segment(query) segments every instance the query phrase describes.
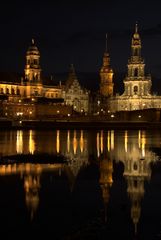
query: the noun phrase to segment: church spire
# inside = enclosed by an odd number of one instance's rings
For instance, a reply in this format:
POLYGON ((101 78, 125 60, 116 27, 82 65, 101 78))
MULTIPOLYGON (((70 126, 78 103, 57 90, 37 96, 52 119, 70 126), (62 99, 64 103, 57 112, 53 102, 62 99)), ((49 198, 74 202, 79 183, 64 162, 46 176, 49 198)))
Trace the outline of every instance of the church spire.
POLYGON ((106 34, 105 50, 103 58, 103 65, 100 71, 101 82, 100 85, 100 91, 101 95, 105 96, 106 97, 112 96, 113 94, 113 71, 111 67, 110 66, 110 59, 107 47, 107 32, 106 34))
POLYGON ((135 27, 135 31, 132 38, 131 49, 132 53, 131 60, 134 61, 132 60, 137 61, 135 60, 140 61, 141 59, 141 40, 140 36, 138 32, 138 25, 136 21, 135 27))
POLYGON ((135 33, 138 33, 138 25, 136 21, 135 28, 135 33))
POLYGON ((106 35, 106 39, 105 52, 107 53, 108 52, 107 47, 107 32, 106 35))

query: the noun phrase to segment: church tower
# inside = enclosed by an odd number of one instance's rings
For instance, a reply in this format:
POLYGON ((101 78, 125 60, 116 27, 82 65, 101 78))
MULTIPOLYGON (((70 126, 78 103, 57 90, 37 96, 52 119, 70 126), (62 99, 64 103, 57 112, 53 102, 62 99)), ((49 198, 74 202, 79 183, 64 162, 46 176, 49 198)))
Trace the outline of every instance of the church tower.
POLYGON ((110 66, 110 59, 109 54, 107 50, 107 33, 106 35, 106 47, 105 52, 103 58, 103 65, 100 71, 100 79, 101 77, 100 86, 100 94, 105 97, 108 97, 113 96, 113 71, 111 67, 110 66))
POLYGON ((31 84, 41 84, 41 76, 40 59, 40 54, 38 49, 35 43, 34 39, 32 39, 32 42, 27 51, 26 56, 26 63, 24 71, 25 73, 25 77, 26 81, 30 83, 31 84))
POLYGON ((132 37, 131 48, 131 56, 128 62, 127 68, 128 66, 128 72, 127 76, 124 80, 124 91, 123 96, 134 97, 145 97, 150 96, 151 86, 151 77, 149 76, 145 76, 145 69, 144 71, 145 66, 144 61, 141 56, 141 41, 140 36, 138 32, 138 26, 136 23, 135 27, 135 31, 132 37))

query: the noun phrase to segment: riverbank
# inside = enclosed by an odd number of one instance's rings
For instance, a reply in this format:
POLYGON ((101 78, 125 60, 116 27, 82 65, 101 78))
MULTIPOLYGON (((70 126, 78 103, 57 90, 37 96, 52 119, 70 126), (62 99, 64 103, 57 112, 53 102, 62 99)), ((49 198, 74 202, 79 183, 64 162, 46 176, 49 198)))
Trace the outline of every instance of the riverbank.
POLYGON ((63 130, 72 129, 85 129, 89 130, 98 129, 149 129, 161 129, 161 122, 156 122, 136 121, 79 121, 61 120, 27 120, 21 121, 23 120, 19 121, 1 121, 0 124, 0 130, 17 129, 37 129, 41 130, 60 129, 65 129, 63 130))

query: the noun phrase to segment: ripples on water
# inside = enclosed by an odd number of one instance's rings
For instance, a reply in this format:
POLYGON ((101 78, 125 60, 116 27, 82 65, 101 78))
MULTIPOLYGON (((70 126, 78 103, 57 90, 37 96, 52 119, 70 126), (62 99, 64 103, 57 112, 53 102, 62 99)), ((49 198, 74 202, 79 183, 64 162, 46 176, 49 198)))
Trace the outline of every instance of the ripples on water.
POLYGON ((80 130, 64 131, 59 130, 53 131, 6 131, 0 132, 0 152, 2 160, 6 156, 11 160, 7 162, 1 160, 0 169, 0 216, 1 232, 7 237, 26 238, 40 238, 40 237, 64 240, 71 239, 113 239, 117 238, 126 239, 161 239, 161 225, 161 166, 160 162, 161 152, 160 148, 161 144, 161 136, 160 132, 140 131, 97 131, 93 132, 80 130), (49 161, 49 156, 55 160, 55 156, 64 156, 67 162, 61 162, 49 161), (21 160, 17 156, 23 156, 21 160))

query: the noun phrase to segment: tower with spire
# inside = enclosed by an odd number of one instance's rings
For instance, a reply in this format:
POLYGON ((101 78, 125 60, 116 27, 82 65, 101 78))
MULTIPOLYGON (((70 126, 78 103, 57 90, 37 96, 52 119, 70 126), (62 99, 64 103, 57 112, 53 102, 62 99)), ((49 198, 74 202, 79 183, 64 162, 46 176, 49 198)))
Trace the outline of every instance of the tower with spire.
POLYGON ((113 71, 111 67, 110 66, 110 59, 107 47, 107 33, 106 35, 106 45, 105 52, 103 58, 103 64, 100 71, 100 94, 105 97, 108 97, 113 96, 113 71))
POLYGON ((37 84, 41 83, 41 76, 40 59, 40 53, 35 43, 34 39, 32 39, 31 45, 29 47, 26 54, 26 63, 24 71, 25 73, 25 77, 26 81, 32 84, 37 84))
POLYGON ((150 96, 151 86, 151 77, 149 76, 145 76, 145 69, 144 71, 145 65, 143 58, 142 60, 141 53, 141 40, 140 36, 138 32, 138 25, 136 22, 135 27, 135 31, 132 37, 131 48, 131 56, 128 62, 127 68, 128 66, 128 72, 126 77, 124 80, 124 93, 123 95, 131 97, 139 97, 144 96, 142 97, 150 96))
POLYGON ((131 111, 147 109, 158 107, 160 106, 160 97, 157 97, 151 94, 151 87, 152 85, 151 76, 145 74, 145 65, 144 60, 141 55, 142 44, 141 41, 140 35, 138 29, 138 25, 136 22, 134 32, 132 36, 131 45, 131 55, 128 61, 127 67, 128 69, 127 74, 123 81, 124 85, 124 90, 122 95, 117 95, 111 99, 110 100, 110 110, 113 111, 131 111))

